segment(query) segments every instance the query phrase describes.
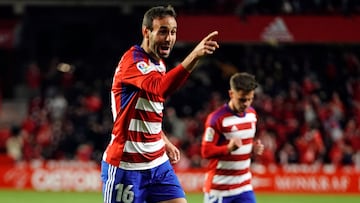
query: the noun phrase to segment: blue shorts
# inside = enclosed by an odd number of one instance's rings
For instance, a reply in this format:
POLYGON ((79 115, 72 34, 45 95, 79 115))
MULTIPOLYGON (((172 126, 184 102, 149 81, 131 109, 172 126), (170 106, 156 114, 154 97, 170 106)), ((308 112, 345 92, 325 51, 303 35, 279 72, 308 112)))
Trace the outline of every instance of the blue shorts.
POLYGON ((126 203, 154 203, 179 198, 185 198, 185 194, 175 173, 169 161, 168 161, 157 167, 146 170, 126 170, 110 165, 102 160, 101 171, 101 176, 103 184, 102 188, 104 203, 117 203, 121 202, 126 203))
POLYGON ((207 193, 205 193, 204 198, 204 203, 256 203, 255 195, 253 191, 248 191, 241 193, 241 194, 223 197, 220 197, 212 196, 207 193))

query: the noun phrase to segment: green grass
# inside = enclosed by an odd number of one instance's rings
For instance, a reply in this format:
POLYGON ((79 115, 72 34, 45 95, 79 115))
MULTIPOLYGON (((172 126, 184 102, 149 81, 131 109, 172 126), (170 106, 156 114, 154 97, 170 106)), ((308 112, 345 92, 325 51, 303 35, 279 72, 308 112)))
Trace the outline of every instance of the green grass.
POLYGON ((0 190, 0 203, 103 203, 101 193, 93 192, 85 192, 81 193, 69 192, 41 192, 18 190, 0 190))
POLYGON ((257 202, 258 203, 353 203, 360 202, 360 194, 355 195, 355 194, 351 195, 347 194, 314 194, 316 193, 308 194, 278 194, 262 193, 260 194, 256 194, 257 202))
MULTIPOLYGON (((302 194, 284 194, 262 193, 256 193, 256 195, 257 203, 356 203, 360 202, 360 194, 356 195, 352 195, 346 194, 342 195, 338 194, 302 194)), ((189 203, 202 203, 203 199, 203 195, 201 194, 188 194, 187 197, 189 203)))
MULTIPOLYGON (((68 203, 102 203, 102 197, 101 193, 93 192, 85 192, 81 193, 71 192, 39 192, 19 190, 0 190, 0 203, 68 203)), ((280 194, 260 193, 256 195, 257 199, 257 203, 355 203, 360 202, 360 194, 356 195, 350 195, 346 194, 342 195, 326 195, 304 194, 280 194)), ((196 193, 187 193, 187 199, 189 203, 202 203, 203 199, 203 195, 196 193)))

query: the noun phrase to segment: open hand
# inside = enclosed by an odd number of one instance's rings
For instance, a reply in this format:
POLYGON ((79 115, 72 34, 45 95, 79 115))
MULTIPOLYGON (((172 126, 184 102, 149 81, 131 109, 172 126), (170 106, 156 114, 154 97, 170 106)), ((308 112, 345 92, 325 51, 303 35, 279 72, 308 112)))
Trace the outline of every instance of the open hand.
POLYGON ((170 143, 169 142, 166 146, 166 151, 172 165, 173 164, 178 163, 180 160, 180 152, 178 148, 172 144, 170 143))

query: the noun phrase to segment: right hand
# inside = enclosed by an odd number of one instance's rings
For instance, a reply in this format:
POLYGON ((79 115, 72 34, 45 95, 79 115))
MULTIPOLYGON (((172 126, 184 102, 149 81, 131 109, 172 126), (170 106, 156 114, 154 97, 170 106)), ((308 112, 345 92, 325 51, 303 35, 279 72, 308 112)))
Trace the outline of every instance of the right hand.
POLYGON ((239 138, 234 138, 230 139, 230 140, 227 146, 227 147, 230 153, 231 152, 237 150, 238 148, 242 146, 242 140, 239 138))

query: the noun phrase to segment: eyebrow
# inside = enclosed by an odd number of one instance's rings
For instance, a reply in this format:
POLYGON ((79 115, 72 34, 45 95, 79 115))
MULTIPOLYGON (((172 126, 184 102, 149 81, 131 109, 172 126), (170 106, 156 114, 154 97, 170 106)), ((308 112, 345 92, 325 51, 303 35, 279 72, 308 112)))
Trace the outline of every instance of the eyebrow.
POLYGON ((170 28, 166 26, 160 26, 159 29, 177 29, 177 27, 174 27, 170 28))
POLYGON ((244 102, 249 100, 253 100, 255 98, 251 97, 253 98, 239 98, 240 101, 244 102))

